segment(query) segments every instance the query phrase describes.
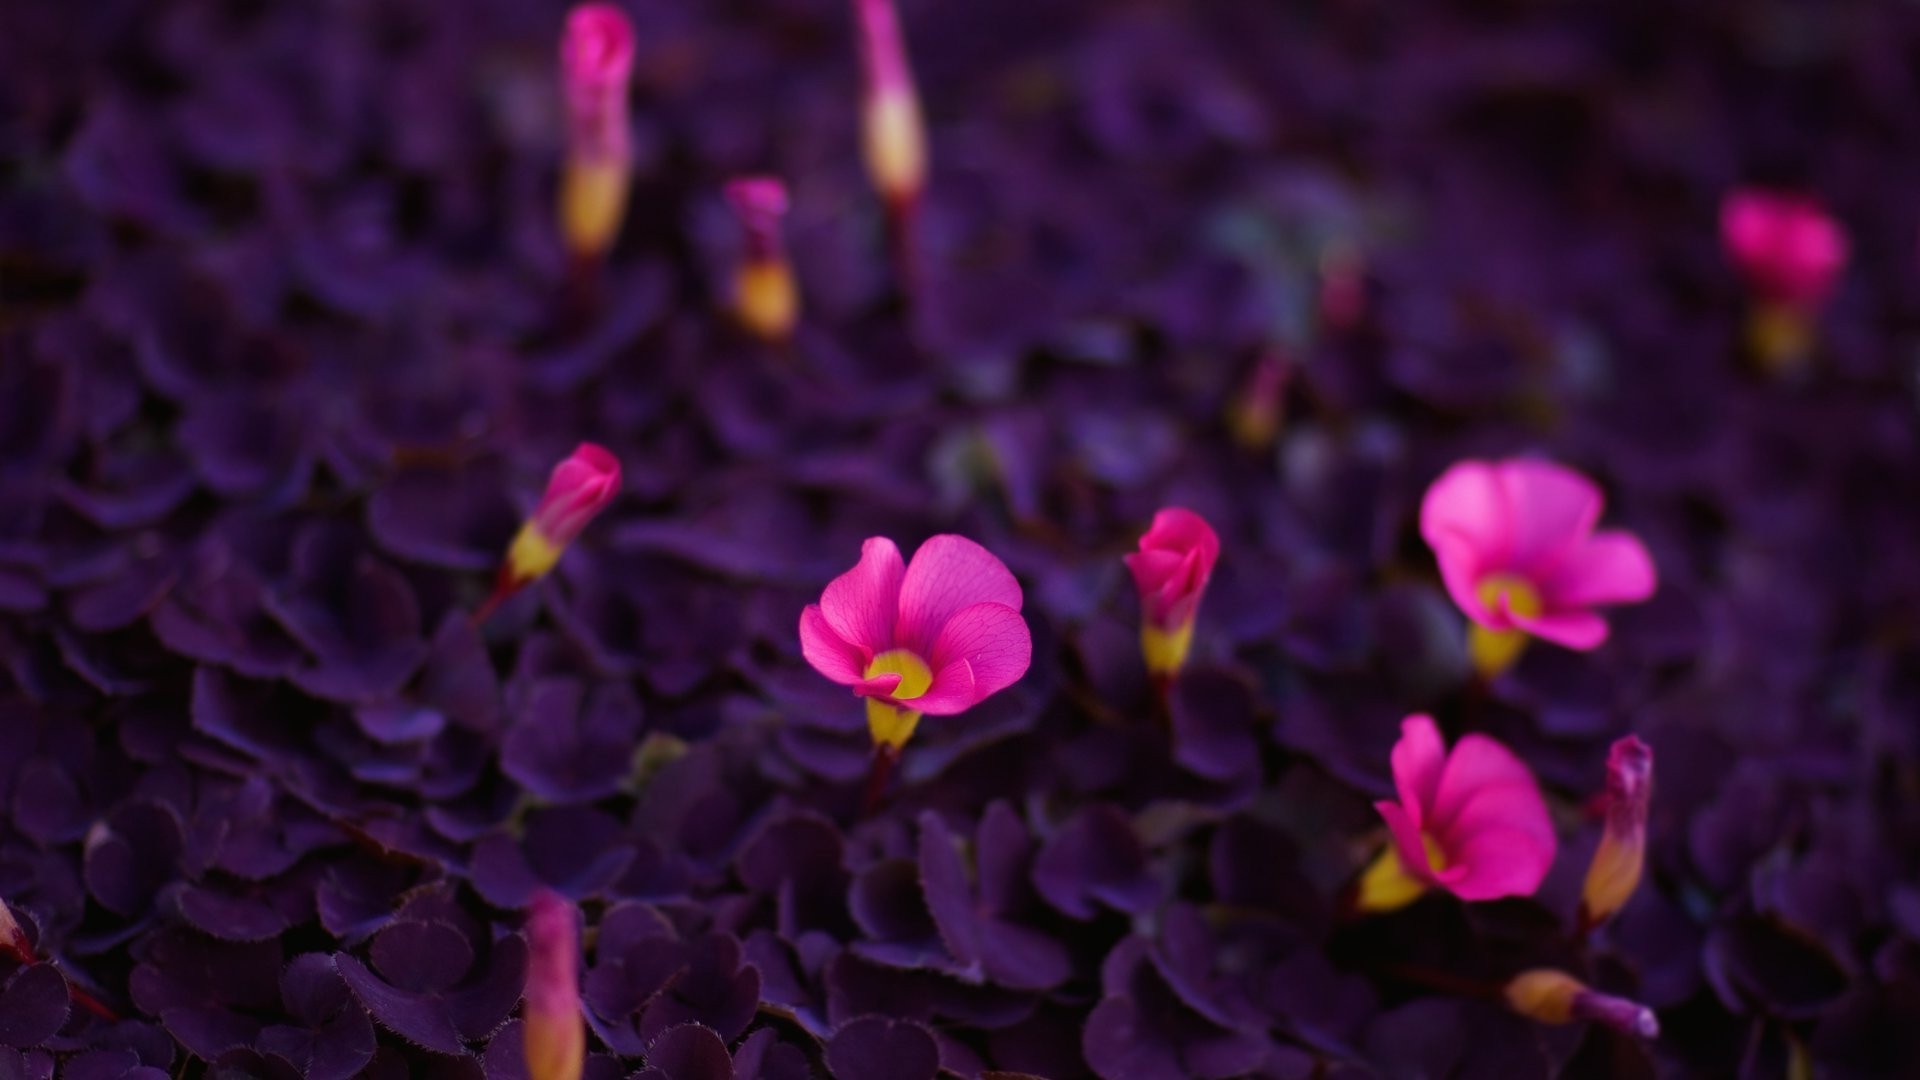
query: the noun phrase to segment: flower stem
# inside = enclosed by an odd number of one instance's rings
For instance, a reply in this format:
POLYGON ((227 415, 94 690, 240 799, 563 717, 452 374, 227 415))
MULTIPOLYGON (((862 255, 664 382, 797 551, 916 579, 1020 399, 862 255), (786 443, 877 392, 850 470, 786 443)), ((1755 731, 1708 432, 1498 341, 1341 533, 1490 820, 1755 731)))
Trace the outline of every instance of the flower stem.
POLYGON ((900 750, 888 744, 876 743, 862 804, 862 816, 870 815, 877 810, 885 794, 894 767, 900 756, 900 750))

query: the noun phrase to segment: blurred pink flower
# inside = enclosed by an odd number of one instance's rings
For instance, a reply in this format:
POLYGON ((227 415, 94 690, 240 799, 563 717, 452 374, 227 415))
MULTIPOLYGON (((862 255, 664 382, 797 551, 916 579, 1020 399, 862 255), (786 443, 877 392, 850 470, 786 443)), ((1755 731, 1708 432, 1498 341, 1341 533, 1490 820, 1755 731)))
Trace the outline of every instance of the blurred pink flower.
POLYGON ((1658 580, 1652 559, 1639 538, 1619 530, 1594 531, 1603 506, 1602 494, 1590 480, 1573 470, 1542 460, 1517 459, 1493 462, 1468 460, 1453 465, 1429 487, 1421 506, 1420 531, 1435 554, 1448 591, 1479 632, 1472 642, 1475 661, 1485 675, 1495 674, 1516 658, 1527 633, 1573 649, 1592 649, 1607 639, 1608 625, 1594 607, 1644 600, 1653 594, 1658 580))
POLYGON ((1149 671, 1158 676, 1172 675, 1183 664, 1190 647, 1194 620, 1221 551, 1217 532, 1196 512, 1172 506, 1157 512, 1147 533, 1140 539, 1139 550, 1124 557, 1141 597, 1143 617, 1142 644, 1149 671))
POLYGON ((1849 241, 1843 227, 1813 197, 1749 188, 1733 190, 1724 200, 1721 213, 1722 240, 1731 259, 1761 300, 1810 313, 1825 305, 1848 261, 1849 241))
POLYGON ((580 938, 574 905, 547 889, 533 897, 526 927, 530 953, 523 1014, 525 1058, 531 1080, 577 1080, 583 1074, 586 1034, 580 1000, 578 973, 580 938))
POLYGON ((592 443, 582 443, 554 469, 542 499, 514 538, 497 576, 493 593, 474 618, 480 621, 509 595, 552 570, 567 547, 619 492, 621 471, 618 459, 607 449, 592 443))
POLYGON ((1375 803, 1392 834, 1392 849, 1363 879, 1360 907, 1367 910, 1388 910, 1409 901, 1426 887, 1439 886, 1470 902, 1531 894, 1539 887, 1554 859, 1557 842, 1540 790, 1529 768, 1501 743, 1481 734, 1466 735, 1449 753, 1432 718, 1418 714, 1403 720, 1402 735, 1392 751, 1391 764, 1399 800, 1375 803))
POLYGON ((947 715, 960 713, 1019 679, 1029 667, 1032 639, 1022 614, 1023 592, 1006 566, 977 543, 953 534, 929 538, 906 565, 893 541, 876 536, 864 542, 859 564, 827 585, 820 603, 804 608, 799 627, 804 656, 818 672, 869 700, 869 717, 876 743, 897 747, 904 744, 920 714, 947 715), (876 713, 876 704, 894 711, 876 713))

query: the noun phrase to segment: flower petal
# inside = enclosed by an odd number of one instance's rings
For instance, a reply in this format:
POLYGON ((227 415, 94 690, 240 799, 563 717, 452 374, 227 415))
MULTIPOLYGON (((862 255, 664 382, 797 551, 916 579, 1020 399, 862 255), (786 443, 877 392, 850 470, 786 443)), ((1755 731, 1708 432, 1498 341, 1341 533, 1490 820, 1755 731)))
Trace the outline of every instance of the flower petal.
POLYGON ((865 665, 870 658, 859 648, 842 639, 829 624, 819 605, 808 605, 802 612, 799 627, 803 656, 814 669, 832 681, 844 685, 853 685, 862 681, 865 665))
POLYGON ((1480 577, 1504 567, 1512 544, 1513 527, 1503 486, 1494 465, 1479 461, 1463 461, 1452 466, 1430 486, 1421 504, 1420 532, 1433 551, 1450 594, 1463 611, 1479 622, 1487 615, 1475 592, 1480 577))
POLYGON ((1543 584, 1544 599, 1549 610, 1642 601, 1651 596, 1657 585, 1657 572, 1648 550, 1638 538, 1623 531, 1609 530, 1597 533, 1569 553, 1554 569, 1543 584))
POLYGON ((1443 881, 1444 886, 1465 901, 1479 901, 1511 896, 1527 896, 1537 891, 1552 865, 1557 843, 1550 829, 1544 834, 1526 829, 1488 828, 1475 832, 1458 847, 1446 851, 1450 870, 1458 869, 1462 872, 1443 881))
POLYGON ((1512 531, 1508 560, 1511 569, 1530 576, 1544 575, 1591 534, 1601 512, 1603 499, 1596 485, 1580 473, 1551 462, 1517 458, 1499 465, 1500 483, 1505 494, 1512 531))
POLYGON ((962 609, 980 603, 999 603, 1018 611, 1022 606, 1021 588, 1003 562, 973 540, 945 533, 930 538, 918 549, 906 571, 899 592, 899 617, 894 644, 927 655, 931 644, 949 618, 962 609))
POLYGON ((1387 822, 1403 872, 1417 880, 1431 884, 1434 880, 1420 827, 1399 804, 1386 801, 1375 802, 1375 808, 1387 822))
POLYGON ((1536 617, 1512 616, 1512 623, 1531 634, 1570 649, 1587 650, 1595 648, 1604 642, 1610 630, 1604 618, 1590 611, 1553 611, 1536 617))
POLYGON ((873 536, 863 543, 860 561, 855 567, 831 581, 823 592, 820 607, 828 623, 842 640, 877 653, 893 647, 905 568, 899 550, 891 539, 873 536))
POLYGON ((1401 736, 1391 752, 1392 771, 1402 807, 1416 828, 1430 816, 1429 811, 1434 804, 1447 758, 1444 742, 1433 720, 1425 714, 1416 714, 1403 719, 1401 736))
POLYGON ((982 603, 966 607, 949 618, 934 642, 928 662, 938 671, 957 659, 965 659, 970 666, 977 700, 1003 689, 1019 679, 1028 670, 1032 649, 1031 635, 1025 619, 1018 610, 999 603, 982 603))
MULTIPOLYGON (((1471 804, 1478 803, 1490 794, 1514 793, 1515 802, 1510 807, 1518 812, 1537 805, 1542 820, 1545 813, 1537 783, 1531 771, 1511 750, 1492 738, 1477 734, 1469 734, 1461 739, 1449 755, 1424 826, 1443 842, 1449 840, 1457 827, 1474 827, 1480 824, 1479 820, 1462 821, 1461 817, 1471 804)), ((1487 806, 1508 807, 1505 803, 1488 803, 1487 806)))
POLYGON ((936 670, 927 693, 904 704, 927 715, 954 715, 965 711, 977 703, 984 695, 978 691, 975 676, 971 666, 966 658, 959 658, 936 670))

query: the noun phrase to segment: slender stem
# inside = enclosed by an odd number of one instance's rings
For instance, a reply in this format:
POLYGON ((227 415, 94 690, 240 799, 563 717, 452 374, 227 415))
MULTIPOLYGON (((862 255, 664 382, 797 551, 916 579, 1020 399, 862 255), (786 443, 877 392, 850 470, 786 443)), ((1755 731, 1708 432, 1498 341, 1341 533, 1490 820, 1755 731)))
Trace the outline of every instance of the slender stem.
POLYGON ((862 807, 862 816, 871 815, 876 811, 884 796, 894 767, 900 756, 899 749, 884 743, 877 743, 874 748, 869 776, 866 784, 862 807))

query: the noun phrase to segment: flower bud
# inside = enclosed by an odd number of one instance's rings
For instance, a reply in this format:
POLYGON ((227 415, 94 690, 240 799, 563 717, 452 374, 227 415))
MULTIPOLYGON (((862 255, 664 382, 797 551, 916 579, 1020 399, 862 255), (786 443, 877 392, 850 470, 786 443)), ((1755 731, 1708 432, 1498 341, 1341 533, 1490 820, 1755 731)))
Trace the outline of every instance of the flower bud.
POLYGON ((593 443, 583 443, 554 469, 543 497, 514 538, 497 575, 494 591, 475 619, 483 619, 499 603, 525 585, 551 571, 567 547, 618 493, 620 482, 620 464, 611 452, 593 443))
POLYGON ((530 954, 523 1014, 525 1055, 530 1080, 579 1080, 583 1071, 587 1036, 581 1008, 578 975, 579 933, 574 905, 546 889, 533 898, 526 926, 530 954))
POLYGON ((1776 370, 1797 364, 1811 352, 1817 321, 1848 262, 1849 242, 1845 230, 1814 197, 1750 188, 1731 192, 1722 204, 1721 229, 1724 249, 1748 285, 1754 301, 1747 329, 1749 349, 1765 368, 1776 370))
POLYGON ((1192 511, 1176 507, 1159 510, 1136 552, 1124 557, 1137 586, 1142 605, 1142 650, 1149 672, 1158 679, 1172 678, 1183 664, 1190 649, 1194 619, 1221 550, 1216 532, 1204 519, 1192 511))
POLYGON ((862 108, 863 152, 874 185, 896 216, 905 213, 918 199, 924 187, 927 170, 926 138, 918 99, 893 0, 854 0, 864 79, 862 108))
POLYGON ((1638 737, 1630 735, 1612 744, 1607 763, 1604 834, 1587 872, 1582 894, 1580 923, 1589 928, 1607 920, 1627 902, 1639 884, 1644 868, 1647 820, 1653 782, 1653 753, 1638 737))
POLYGON ((560 50, 562 81, 569 151, 561 183, 560 216, 566 247, 578 257, 596 258, 611 246, 623 220, 632 170, 632 144, 627 101, 635 51, 635 35, 628 17, 612 3, 586 3, 572 9, 567 19, 560 50))
POLYGON ((1651 1040, 1658 1036, 1659 1026, 1654 1012, 1642 1004, 1592 990, 1575 978, 1563 972, 1545 968, 1526 971, 1510 979, 1503 992, 1510 1007, 1517 1013, 1543 1023, 1562 1024, 1583 1020, 1599 1023, 1628 1035, 1651 1040))
POLYGON ((781 232, 781 222, 789 206, 785 184, 773 177, 753 177, 734 180, 725 187, 725 196, 746 234, 745 255, 734 276, 733 295, 735 314, 748 330, 768 342, 780 342, 790 338, 799 314, 799 296, 781 232))

